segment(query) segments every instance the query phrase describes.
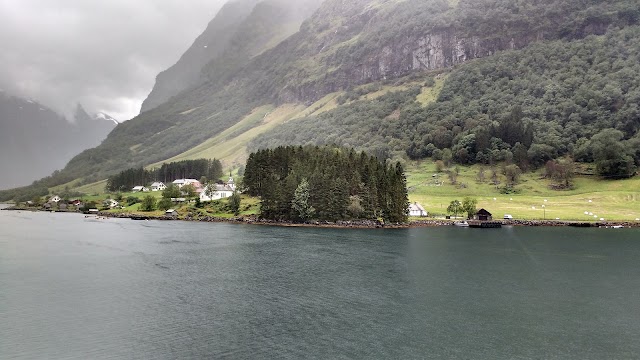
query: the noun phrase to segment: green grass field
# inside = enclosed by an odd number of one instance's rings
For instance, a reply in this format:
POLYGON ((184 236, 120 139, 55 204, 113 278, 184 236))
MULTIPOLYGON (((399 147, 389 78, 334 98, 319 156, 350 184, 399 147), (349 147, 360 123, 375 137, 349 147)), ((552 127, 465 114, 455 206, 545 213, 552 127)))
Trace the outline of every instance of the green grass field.
MULTIPOLYGON (((601 180, 594 176, 576 177, 574 189, 565 191, 556 191, 549 188, 550 182, 542 177, 540 172, 524 174, 516 188, 522 191, 518 194, 501 194, 499 190, 487 181, 480 183, 476 180, 479 167, 459 167, 458 183, 463 183, 466 187, 452 186, 446 173, 437 173, 434 162, 409 163, 407 171, 407 179, 410 201, 421 203, 430 214, 444 215, 450 202, 457 199, 461 201, 466 197, 478 199, 478 208, 485 208, 497 218, 502 218, 504 214, 511 214, 516 219, 552 219, 590 221, 602 219, 609 220, 624 220, 633 221, 640 217, 640 178, 613 181, 609 180, 601 180), (585 212, 593 214, 585 216, 585 212)), ((499 186, 504 186, 505 179, 501 177, 499 186)), ((487 179, 491 173, 487 168, 487 179)))

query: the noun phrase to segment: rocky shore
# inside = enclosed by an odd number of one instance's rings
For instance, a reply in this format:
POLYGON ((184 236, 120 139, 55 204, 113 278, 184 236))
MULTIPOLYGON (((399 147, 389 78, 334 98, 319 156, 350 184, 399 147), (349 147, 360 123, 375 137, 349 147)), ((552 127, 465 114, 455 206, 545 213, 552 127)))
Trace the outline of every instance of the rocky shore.
POLYGON ((184 221, 218 223, 246 224, 255 225, 263 225, 293 227, 316 227, 339 228, 407 228, 411 224, 385 224, 379 221, 367 220, 330 222, 326 221, 312 221, 303 223, 299 223, 288 221, 281 221, 262 219, 255 216, 244 216, 229 218, 225 218, 209 216, 195 216, 188 214, 184 217, 176 218, 168 216, 149 216, 137 214, 99 212, 96 216, 115 218, 129 218, 135 220, 152 220, 173 221, 173 220, 184 221))
MULTIPOLYGON (((391 224, 373 220, 339 221, 335 222, 321 221, 311 221, 303 223, 262 219, 256 216, 243 216, 227 218, 208 216, 197 216, 190 214, 180 217, 161 216, 136 213, 122 213, 100 212, 94 216, 109 218, 122 218, 136 220, 183 221, 260 225, 294 227, 352 228, 371 229, 375 228, 382 229, 429 227, 452 226, 455 221, 439 219, 417 220, 402 224, 391 224)), ((611 228, 615 227, 634 228, 640 228, 640 222, 628 221, 605 221, 595 222, 548 220, 514 220, 499 220, 503 226, 559 227, 588 227, 611 228)), ((44 211, 37 209, 28 209, 9 207, 1 210, 44 211)), ((60 212, 71 213, 76 211, 55 211, 60 212)))
MULTIPOLYGON (((255 216, 243 217, 224 218, 208 216, 195 216, 189 215, 179 218, 175 218, 164 216, 146 216, 138 214, 132 214, 100 212, 98 216, 117 218, 130 218, 136 220, 174 220, 204 222, 279 226, 292 227, 315 227, 338 228, 403 228, 452 226, 455 222, 451 220, 441 220, 437 219, 412 221, 402 224, 386 224, 379 221, 369 220, 345 221, 330 222, 326 221, 313 221, 302 223, 261 219, 255 216)), ((561 221, 557 220, 501 220, 503 226, 560 227, 611 227, 640 228, 640 222, 619 222, 621 221, 601 222, 561 221)))

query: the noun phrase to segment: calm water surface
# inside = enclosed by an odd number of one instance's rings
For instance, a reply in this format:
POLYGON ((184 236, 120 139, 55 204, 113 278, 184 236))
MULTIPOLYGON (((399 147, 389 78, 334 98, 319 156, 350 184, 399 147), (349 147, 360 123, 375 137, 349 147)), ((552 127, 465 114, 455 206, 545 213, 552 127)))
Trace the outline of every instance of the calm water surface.
POLYGON ((98 220, 80 215, 0 211, 0 359, 162 359, 209 358, 252 359, 261 358, 470 359, 625 359, 640 358, 640 230, 509 228, 490 230, 452 228, 388 230, 299 229, 219 224, 117 220, 98 220))

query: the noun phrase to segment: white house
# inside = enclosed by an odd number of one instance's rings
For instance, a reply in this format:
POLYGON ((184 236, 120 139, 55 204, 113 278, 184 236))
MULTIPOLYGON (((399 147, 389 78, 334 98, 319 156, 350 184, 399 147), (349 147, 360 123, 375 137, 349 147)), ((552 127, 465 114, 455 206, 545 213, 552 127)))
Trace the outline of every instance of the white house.
POLYGON ((200 202, 208 202, 212 201, 227 198, 232 196, 234 192, 234 188, 227 184, 213 184, 207 186, 200 194, 200 202))
POLYGON ((61 201, 62 200, 59 196, 55 195, 56 196, 51 197, 48 202, 51 203, 57 203, 61 201))
POLYGON ((132 192, 148 192, 149 190, 149 188, 142 186, 137 186, 132 189, 132 192))
POLYGON ((151 186, 151 191, 155 192, 159 191, 163 191, 166 189, 166 185, 164 183, 160 182, 154 182, 151 186))
POLYGON ((416 202, 417 203, 410 204, 409 207, 409 216, 416 217, 426 217, 428 214, 426 210, 419 204, 416 202))
POLYGON ((111 208, 109 209, 113 209, 119 206, 119 202, 113 199, 108 199, 103 202, 103 203, 105 206, 111 208))
POLYGON ((184 186, 188 185, 192 185, 197 188, 199 185, 201 188, 201 185, 199 181, 194 179, 178 179, 172 182, 176 186, 180 189, 184 186))

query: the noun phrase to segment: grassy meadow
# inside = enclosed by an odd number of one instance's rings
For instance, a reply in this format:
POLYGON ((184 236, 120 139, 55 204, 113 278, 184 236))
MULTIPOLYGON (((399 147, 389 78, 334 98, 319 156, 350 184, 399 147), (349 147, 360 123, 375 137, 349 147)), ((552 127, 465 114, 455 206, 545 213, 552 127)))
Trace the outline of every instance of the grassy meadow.
MULTIPOLYGON (((514 187, 521 193, 513 194, 501 194, 499 189, 490 183, 491 171, 485 167, 486 180, 482 183, 477 180, 479 166, 459 167, 458 183, 463 185, 452 185, 447 174, 443 172, 437 173, 435 164, 431 161, 411 162, 407 167, 407 179, 410 201, 422 204, 429 213, 435 215, 444 215, 450 202, 456 199, 462 201, 466 196, 478 199, 478 208, 485 208, 497 218, 502 218, 504 214, 511 214, 516 219, 552 219, 590 221, 602 219, 606 220, 633 221, 640 217, 640 177, 624 180, 602 180, 595 176, 579 176, 574 179, 574 188, 570 190, 551 190, 549 180, 543 178, 541 171, 523 174, 519 184, 514 187)), ((505 178, 500 175, 498 187, 504 186, 505 178)), ((455 171, 453 166, 450 170, 455 171)))

